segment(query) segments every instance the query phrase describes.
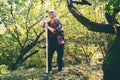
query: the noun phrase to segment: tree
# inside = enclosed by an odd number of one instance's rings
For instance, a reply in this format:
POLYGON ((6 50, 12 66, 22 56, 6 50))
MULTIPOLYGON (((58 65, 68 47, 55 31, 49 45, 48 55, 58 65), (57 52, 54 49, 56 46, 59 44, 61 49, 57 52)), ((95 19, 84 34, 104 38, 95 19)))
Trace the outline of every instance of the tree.
MULTIPOLYGON (((77 8, 73 5, 75 3, 71 0, 67 0, 68 8, 69 10, 75 18, 89 30, 97 32, 104 33, 115 34, 116 36, 116 37, 112 45, 108 51, 104 61, 103 68, 104 75, 103 78, 105 80, 120 80, 120 70, 119 72, 120 64, 119 62, 120 58, 120 48, 119 50, 120 44, 120 29, 119 22, 116 18, 116 17, 120 10, 120 4, 119 6, 120 1, 118 0, 113 0, 115 1, 110 0, 106 0, 109 2, 107 6, 105 7, 110 10, 108 11, 106 11, 106 18, 108 22, 108 24, 105 24, 94 22, 82 15, 77 8), (112 5, 112 8, 109 8, 111 7, 112 5), (109 5, 110 7, 108 7, 109 5), (116 25, 117 24, 119 25, 116 25)), ((87 3, 83 3, 81 4, 86 4, 87 3)), ((78 3, 80 4, 82 3, 78 3)))
MULTIPOLYGON (((1 9, 0 18, 1 18, 1 22, 4 26, 9 34, 11 35, 12 39, 14 39, 14 42, 18 43, 17 44, 16 48, 17 47, 19 51, 16 52, 19 52, 15 54, 17 58, 16 59, 14 62, 14 64, 12 64, 11 69, 15 69, 21 65, 29 58, 33 55, 37 53, 41 49, 35 48, 33 47, 38 47, 37 44, 43 43, 42 42, 46 39, 42 37, 41 37, 44 32, 44 29, 43 31, 41 30, 37 30, 38 28, 34 27, 41 21, 42 17, 41 17, 42 12, 36 11, 33 13, 32 10, 33 12, 35 7, 36 9, 36 5, 40 5, 37 3, 33 3, 34 0, 28 1, 30 0, 26 0, 23 4, 23 0, 21 3, 21 1, 13 0, 15 1, 11 0, 5 1, 4 0, 0 2, 1 6, 0 5, 1 9), (26 4, 26 5, 24 4, 25 2, 26 4), (37 16, 36 14, 37 12, 37 16)), ((39 48, 43 48, 41 47, 39 45, 39 48)), ((11 45, 14 46, 16 45, 11 45)))

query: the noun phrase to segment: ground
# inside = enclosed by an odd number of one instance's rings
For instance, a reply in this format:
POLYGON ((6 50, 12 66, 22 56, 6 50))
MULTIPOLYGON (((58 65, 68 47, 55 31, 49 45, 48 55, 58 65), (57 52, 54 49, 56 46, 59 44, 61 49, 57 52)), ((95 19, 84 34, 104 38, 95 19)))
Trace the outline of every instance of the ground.
MULTIPOLYGON (((103 73, 101 69, 101 65, 88 66, 86 65, 72 65, 68 67, 64 67, 63 72, 59 73, 56 72, 56 67, 54 70, 53 68, 53 73, 52 73, 48 75, 49 79, 47 80, 102 80, 103 73)), ((45 73, 44 75, 45 69, 32 68, 28 69, 19 68, 18 70, 14 71, 9 71, 5 74, 4 75, 0 75, 0 80, 46 80, 47 77, 45 73)))

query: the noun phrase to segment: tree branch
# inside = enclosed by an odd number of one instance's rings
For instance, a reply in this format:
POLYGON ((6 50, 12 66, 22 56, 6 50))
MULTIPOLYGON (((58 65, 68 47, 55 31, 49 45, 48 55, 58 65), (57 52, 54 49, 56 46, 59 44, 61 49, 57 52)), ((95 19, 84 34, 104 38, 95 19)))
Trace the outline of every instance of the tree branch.
POLYGON ((77 4, 83 5, 87 5, 91 6, 92 4, 85 0, 80 1, 82 2, 76 1, 72 1, 72 3, 77 4))
MULTIPOLYGON (((34 24, 32 24, 28 29, 27 35, 32 28, 32 27, 34 27, 36 24, 38 24, 44 17, 43 15, 42 18, 39 19, 39 20, 34 23, 34 24)), ((24 41, 24 47, 25 47, 27 41, 27 39, 25 39, 25 41, 24 41)), ((26 38, 27 38, 27 37, 26 38)))
MULTIPOLYGON (((67 0, 68 6, 69 11, 70 11, 75 18, 89 30, 97 32, 101 32, 105 33, 116 34, 116 31, 114 30, 114 26, 110 24, 104 24, 100 23, 102 24, 94 22, 85 17, 74 7, 70 1, 71 0, 67 0)), ((118 35, 120 35, 120 27, 118 26, 116 26, 117 34, 118 35)))
POLYGON ((32 5, 29 5, 28 7, 28 11, 26 17, 25 28, 26 26, 26 36, 25 41, 23 46, 23 48, 28 40, 28 37, 29 33, 28 26, 29 16, 32 5))
POLYGON ((29 58, 30 57, 37 53, 38 53, 39 50, 36 50, 24 58, 22 62, 23 62, 29 58))
POLYGON ((27 30, 27 28, 28 24, 27 26, 28 23, 30 11, 32 7, 33 6, 29 4, 27 14, 26 16, 26 20, 25 25, 27 30))
POLYGON ((24 48, 21 53, 23 54, 21 55, 24 55, 28 52, 37 44, 40 37, 45 31, 44 30, 40 33, 39 34, 34 41, 34 42, 31 43, 24 48))
POLYGON ((23 48, 22 44, 19 38, 19 35, 17 29, 17 23, 13 14, 13 7, 11 3, 11 5, 10 12, 14 23, 15 23, 14 27, 15 25, 15 30, 14 30, 16 34, 16 41, 17 39, 19 46, 20 44, 21 50, 23 48))
POLYGON ((118 8, 114 8, 113 11, 112 16, 111 14, 106 12, 106 14, 105 12, 106 18, 109 24, 113 25, 116 24, 120 24, 117 20, 116 17, 116 16, 119 12, 120 11, 120 7, 116 7, 118 8))
POLYGON ((11 32, 11 31, 7 26, 7 25, 1 16, 1 21, 2 21, 5 27, 12 36, 16 39, 18 38, 11 32))
MULTIPOLYGON (((21 64, 30 57, 37 53, 38 53, 39 50, 35 50, 35 51, 28 55, 23 58, 23 55, 25 55, 25 54, 21 54, 18 56, 22 56, 23 59, 22 60, 21 62, 20 60, 20 64, 21 64)), ((40 40, 42 41, 37 41, 36 44, 31 47, 31 49, 30 48, 29 46, 29 52, 38 42, 41 42, 45 39, 40 40)), ((46 47, 40 47, 38 48, 44 49, 46 47)), ((42 33, 39 34, 42 35, 42 33)), ((27 53, 27 52, 26 51, 26 53, 27 53)))
POLYGON ((43 15, 42 18, 41 18, 29 27, 29 30, 41 21, 44 17, 43 15))
POLYGON ((66 15, 70 12, 66 12, 66 13, 60 16, 59 18, 65 17, 65 15, 66 15))
POLYGON ((34 32, 36 36, 38 36, 37 32, 34 28, 34 32))
POLYGON ((24 55, 29 52, 38 43, 38 41, 41 35, 42 35, 45 31, 43 31, 41 33, 39 33, 38 37, 36 37, 36 40, 34 40, 34 42, 31 43, 32 43, 26 46, 24 49, 21 50, 21 54, 17 57, 15 64, 13 65, 13 68, 19 65, 16 65, 16 64, 18 64, 18 63, 21 64, 23 62, 23 57, 24 57, 24 55), (16 66, 15 65, 16 65, 16 66))

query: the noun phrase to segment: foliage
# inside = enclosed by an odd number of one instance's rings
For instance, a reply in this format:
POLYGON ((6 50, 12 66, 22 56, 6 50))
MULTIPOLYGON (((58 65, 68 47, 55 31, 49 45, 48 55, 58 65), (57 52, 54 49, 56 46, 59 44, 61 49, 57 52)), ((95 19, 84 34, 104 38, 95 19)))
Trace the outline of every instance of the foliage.
MULTIPOLYGON (((24 64, 19 63, 20 67, 22 64, 23 68, 32 68, 30 67, 40 68, 40 70, 34 69, 36 70, 30 71, 28 70, 22 71, 21 67, 16 71, 12 72, 7 76, 6 76, 2 73, 1 79, 3 80, 7 78, 14 79, 31 79, 37 77, 39 77, 35 79, 40 79, 41 76, 45 76, 38 72, 43 72, 43 67, 45 67, 45 49, 41 48, 45 46, 45 34, 42 34, 38 39, 37 44, 30 49, 31 50, 26 49, 27 46, 32 45, 30 44, 37 41, 35 41, 38 36, 44 29, 39 27, 39 22, 43 15, 48 11, 52 9, 56 9, 58 13, 58 17, 62 23, 65 33, 65 41, 66 41, 65 45, 65 49, 64 62, 65 66, 76 65, 75 67, 70 67, 68 73, 62 76, 57 74, 55 75, 51 75, 52 78, 67 79, 71 79, 75 78, 78 79, 81 75, 81 79, 85 80, 86 77, 86 80, 91 77, 91 80, 95 80, 96 76, 100 75, 100 79, 101 77, 100 73, 102 73, 101 71, 97 74, 97 70, 101 70, 95 67, 94 71, 93 68, 91 69, 90 65, 94 65, 92 63, 98 64, 99 59, 103 59, 105 56, 108 49, 111 45, 110 43, 113 41, 114 37, 113 35, 106 34, 94 33, 89 31, 74 18, 72 16, 69 12, 67 8, 66 1, 64 0, 34 0, 1 0, 0 3, 0 26, 3 26, 4 31, 2 33, 2 29, 0 32, 3 34, 0 34, 0 65, 4 65, 3 64, 8 66, 8 68, 11 68, 17 61, 18 57, 22 54, 22 50, 28 50, 25 54, 20 60, 25 59, 25 60, 24 64), (24 58, 27 56, 32 53, 37 50, 36 54, 35 54, 31 56, 26 59, 24 58), (90 66, 84 68, 84 64, 85 66, 86 64, 90 66), (91 74, 92 70, 93 72, 95 71, 95 73, 91 74), (94 57, 95 55, 97 58, 96 60, 94 57), (81 68, 82 65, 82 70, 81 68), (13 75, 12 77, 10 76, 13 75)), ((99 0, 97 3, 97 0, 88 0, 91 1, 93 5, 92 7, 77 5, 75 5, 83 15, 87 15, 85 16, 93 21, 101 23, 107 23, 104 13, 108 11, 110 13, 111 13, 113 8, 117 6, 119 2, 119 0, 99 0)), ((53 59, 53 66, 57 65, 56 64, 56 54, 53 59)), ((7 67, 3 68, 2 66, 1 67, 0 71, 5 70, 2 72, 6 71, 7 67)))
MULTIPOLYGON (((8 0, 7 2, 3 1, 1 1, 1 11, 0 15, 4 18, 6 25, 7 23, 7 29, 8 27, 15 36, 19 35, 18 36, 21 43, 13 36, 12 35, 8 30, 3 34, 1 34, 1 41, 0 41, 2 45, 1 46, 1 64, 5 64, 11 66, 15 63, 17 57, 21 54, 21 46, 26 46, 33 42, 35 40, 36 34, 37 31, 37 34, 44 29, 38 27, 40 26, 36 24, 31 30, 29 26, 30 26, 40 19, 43 14, 48 10, 52 9, 56 9, 58 12, 59 17, 63 25, 65 32, 66 45, 65 46, 65 59, 67 60, 66 63, 74 64, 81 63, 81 61, 86 62, 89 64, 93 55, 97 52, 101 52, 104 54, 105 54, 108 42, 110 42, 113 40, 109 38, 109 37, 113 37, 108 35, 102 34, 103 35, 100 34, 92 33, 83 28, 81 24, 80 24, 69 14, 66 6, 65 1, 60 1, 62 2, 56 1, 38 1, 34 2, 34 0, 29 1, 29 0, 22 1, 12 0, 14 1, 8 0), (12 6, 13 8, 13 17, 10 12, 12 6), (98 44, 99 44, 99 46, 95 46, 98 44), (29 29, 30 29, 30 31, 26 30, 29 29), (103 37, 101 40, 101 36, 103 37), (55 4, 54 5, 54 6, 51 5, 55 4), (17 28, 15 27, 16 25, 17 27, 17 28), (15 23, 14 21, 15 19, 15 23), (17 34, 16 32, 17 30, 17 34), (28 34, 28 38, 27 36, 28 34), (97 39, 96 37, 97 35, 97 39)), ((85 17, 89 17, 91 20, 98 21, 104 23, 106 22, 104 18, 104 3, 102 7, 102 5, 97 5, 95 2, 91 10, 91 7, 83 6, 77 6, 80 7, 84 7, 80 10, 85 14, 83 15, 89 14, 89 15, 85 17), (94 13, 95 15, 92 14, 94 13), (101 18, 102 16, 102 20, 101 18)), ((33 66, 37 66, 41 67, 45 66, 45 59, 44 50, 41 49, 36 55, 30 58, 25 62, 24 66, 28 67, 33 66)), ((45 45, 42 43, 43 44, 39 44, 35 47, 29 51, 27 55, 29 54, 35 50, 39 49, 40 45, 43 46, 45 45)), ((44 35, 41 37, 44 38, 44 35)))
POLYGON ((110 12, 108 13, 113 13, 113 11, 115 8, 119 8, 120 6, 120 1, 118 0, 109 0, 108 4, 106 4, 106 11, 110 12))
MULTIPOLYGON (((7 51, 8 56, 9 54, 16 54, 12 58, 11 64, 4 63, 10 66, 12 65, 16 67, 18 66, 16 65, 21 65, 24 61, 39 51, 38 48, 42 46, 41 45, 40 43, 45 39, 42 38, 45 38, 41 36, 43 32, 42 30, 44 29, 40 29, 37 24, 41 19, 42 15, 44 11, 42 10, 44 9, 39 7, 43 7, 41 6, 43 5, 39 6, 41 4, 41 0, 40 2, 31 3, 35 1, 34 0, 30 1, 29 0, 23 1, 19 1, 15 0, 11 1, 12 0, 4 1, 4 0, 0 2, 1 4, 1 14, 0 12, 1 21, 3 25, 6 29, 7 30, 6 33, 10 35, 9 36, 11 39, 9 39, 9 41, 11 40, 11 46, 14 50, 11 49, 11 51, 8 55, 8 53, 7 51), (16 45, 13 44, 15 43, 16 45), (38 44, 40 45, 37 45, 38 44)), ((5 36, 4 39, 7 39, 5 36)), ((3 53, 3 51, 0 52, 3 53)), ((6 47, 8 47, 7 45, 6 47)))
POLYGON ((9 73, 9 71, 7 69, 9 68, 5 65, 0 65, 0 75, 4 75, 9 73))

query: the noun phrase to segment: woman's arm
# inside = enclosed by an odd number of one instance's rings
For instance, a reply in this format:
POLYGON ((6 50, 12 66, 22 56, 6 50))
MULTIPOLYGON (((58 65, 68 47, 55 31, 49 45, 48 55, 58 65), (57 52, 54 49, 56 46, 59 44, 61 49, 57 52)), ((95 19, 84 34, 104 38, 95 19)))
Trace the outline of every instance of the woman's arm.
POLYGON ((47 22, 45 25, 45 27, 51 31, 51 32, 55 33, 55 29, 50 27, 47 22))
POLYGON ((45 27, 51 31, 51 32, 56 33, 60 33, 58 32, 63 31, 62 24, 58 21, 56 21, 55 28, 51 28, 48 24, 47 22, 45 25, 45 27))

